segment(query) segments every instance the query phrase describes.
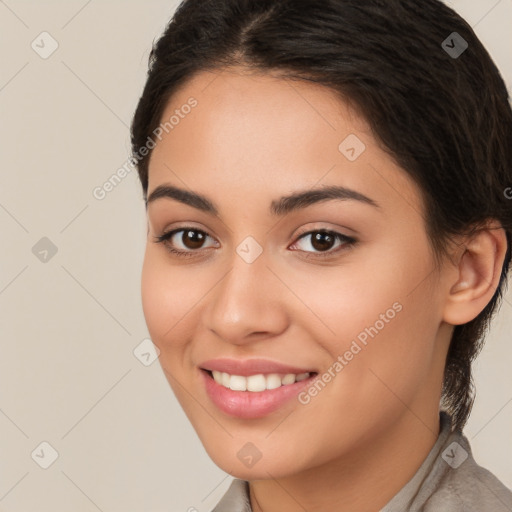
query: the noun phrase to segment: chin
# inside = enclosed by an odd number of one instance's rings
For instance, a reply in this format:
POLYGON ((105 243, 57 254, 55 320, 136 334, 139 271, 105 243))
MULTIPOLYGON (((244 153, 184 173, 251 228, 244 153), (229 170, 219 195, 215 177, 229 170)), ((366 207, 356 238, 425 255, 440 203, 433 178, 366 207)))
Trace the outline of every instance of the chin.
POLYGON ((235 457, 209 453, 212 460, 220 469, 236 478, 249 481, 258 480, 262 480, 274 478, 284 478, 297 471, 294 467, 292 472, 290 459, 285 460, 278 460, 277 455, 273 461, 262 458, 256 461, 244 463, 235 455, 235 457))

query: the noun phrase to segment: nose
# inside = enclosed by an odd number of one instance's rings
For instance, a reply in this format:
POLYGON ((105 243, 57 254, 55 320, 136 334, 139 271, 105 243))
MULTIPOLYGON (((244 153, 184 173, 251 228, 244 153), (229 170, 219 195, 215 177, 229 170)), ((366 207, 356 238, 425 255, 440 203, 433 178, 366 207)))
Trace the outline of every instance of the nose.
POLYGON ((253 263, 248 263, 236 254, 229 261, 230 269, 210 293, 208 302, 203 312, 203 319, 206 327, 224 341, 238 345, 246 344, 264 338, 276 336, 286 330, 289 321, 285 305, 286 296, 282 284, 267 266, 267 259, 264 252, 253 263))

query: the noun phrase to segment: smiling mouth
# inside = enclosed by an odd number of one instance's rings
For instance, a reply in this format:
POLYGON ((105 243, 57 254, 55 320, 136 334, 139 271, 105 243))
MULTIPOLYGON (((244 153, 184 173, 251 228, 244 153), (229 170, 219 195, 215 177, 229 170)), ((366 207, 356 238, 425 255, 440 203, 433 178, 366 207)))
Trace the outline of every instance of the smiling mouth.
POLYGON ((298 374, 288 373, 286 374, 282 373, 256 374, 248 376, 235 375, 215 370, 211 371, 210 370, 202 369, 206 374, 218 384, 233 391, 245 391, 255 393, 271 390, 290 385, 308 379, 317 375, 317 372, 307 372, 298 374))
MULTIPOLYGON (((266 362, 260 364, 255 359, 248 364, 232 363, 216 363, 217 369, 200 367, 200 372, 205 390, 210 400, 219 410, 228 415, 242 419, 251 419, 262 418, 277 411, 291 402, 305 388, 309 386, 318 376, 318 372, 306 372, 301 368, 286 367, 285 365, 266 362), (294 370, 299 370, 300 373, 290 373, 294 370), (230 370, 234 373, 229 373, 221 370, 230 370)), ((207 364, 211 367, 212 363, 207 364)))

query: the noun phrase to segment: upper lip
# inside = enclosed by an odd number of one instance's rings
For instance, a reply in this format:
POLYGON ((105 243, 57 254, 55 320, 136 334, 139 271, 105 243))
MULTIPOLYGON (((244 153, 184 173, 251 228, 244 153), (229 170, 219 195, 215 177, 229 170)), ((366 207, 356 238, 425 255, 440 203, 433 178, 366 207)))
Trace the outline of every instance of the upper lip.
POLYGON ((251 359, 241 360, 225 358, 207 360, 198 366, 203 369, 211 371, 218 371, 227 373, 231 375, 248 376, 259 374, 269 374, 273 373, 284 374, 294 374, 313 373, 313 370, 301 368, 265 359, 251 359))

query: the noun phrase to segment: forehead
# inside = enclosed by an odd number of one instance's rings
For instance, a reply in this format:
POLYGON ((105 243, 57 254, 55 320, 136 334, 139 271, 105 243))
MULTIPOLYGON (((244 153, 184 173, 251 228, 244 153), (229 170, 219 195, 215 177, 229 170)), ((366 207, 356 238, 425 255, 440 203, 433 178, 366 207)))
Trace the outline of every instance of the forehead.
POLYGON ((174 124, 156 145, 150 160, 148 196, 160 183, 171 183, 182 187, 186 185, 211 197, 223 191, 227 194, 234 187, 256 197, 259 191, 290 192, 297 188, 327 185, 340 185, 359 190, 363 194, 384 199, 384 203, 399 197, 409 203, 420 202, 419 191, 409 177, 377 143, 367 122, 332 90, 318 84, 273 75, 249 72, 239 68, 209 72, 200 72, 190 80, 171 98, 161 118, 163 124, 174 116, 174 124), (193 108, 186 107, 192 97, 196 103, 193 108))

